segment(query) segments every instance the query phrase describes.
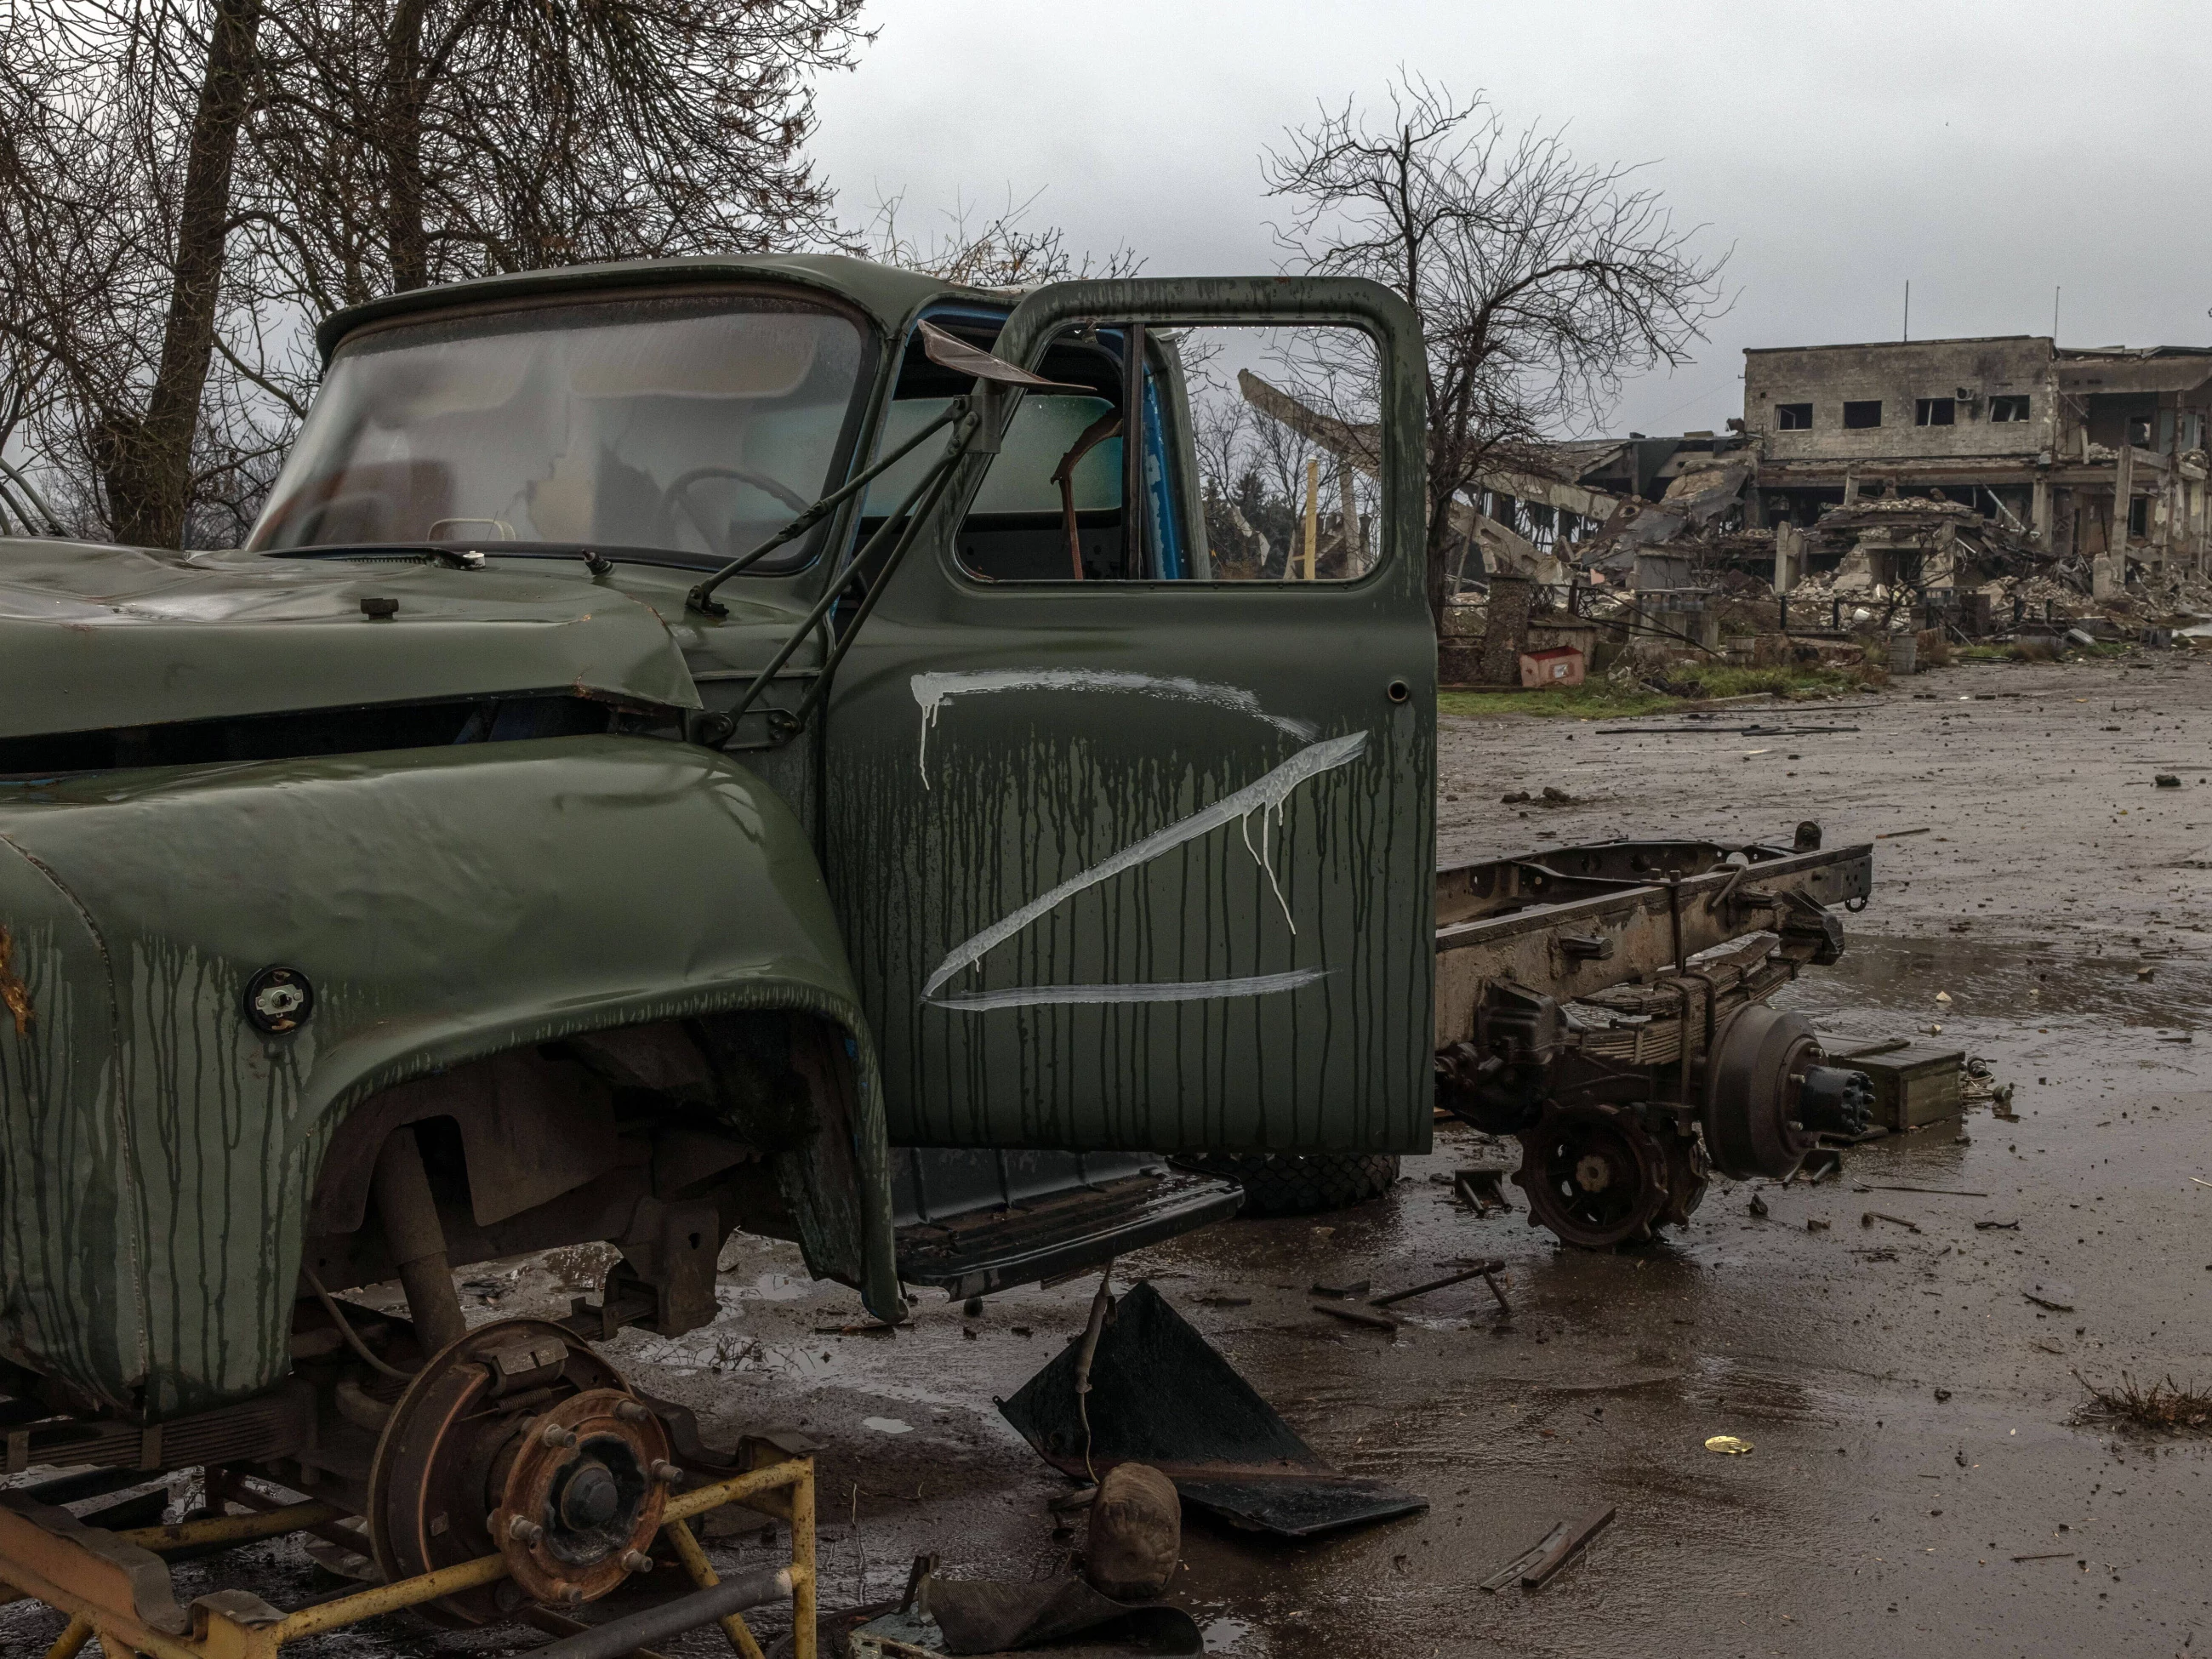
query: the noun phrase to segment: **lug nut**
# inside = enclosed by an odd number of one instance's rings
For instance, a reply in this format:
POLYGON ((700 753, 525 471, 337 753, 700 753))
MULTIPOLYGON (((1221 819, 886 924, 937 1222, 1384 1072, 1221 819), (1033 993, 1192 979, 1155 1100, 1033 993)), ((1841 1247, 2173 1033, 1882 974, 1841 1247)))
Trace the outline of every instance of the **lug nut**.
POLYGON ((652 1415, 650 1410, 641 1402, 633 1400, 619 1402, 615 1408, 615 1415, 621 1421, 634 1424, 646 1422, 652 1415))
POLYGON ((633 1549, 625 1553, 621 1559, 621 1565, 629 1571, 640 1574, 650 1572, 654 1565, 650 1557, 642 1552, 633 1549))
POLYGON ((655 1461, 649 1467, 648 1473, 654 1480, 665 1484, 674 1484, 681 1476, 683 1472, 676 1464, 665 1461, 655 1461))
POLYGON ((553 1447, 564 1449, 574 1447, 578 1438, 573 1431, 557 1424, 548 1424, 542 1431, 541 1437, 544 1443, 553 1447))
POLYGON ((511 1517, 507 1528, 509 1538, 533 1547, 545 1535, 543 1525, 520 1516, 511 1517))
POLYGON ((584 1591, 581 1586, 571 1583, 564 1587, 562 1592, 562 1598, 568 1605, 574 1607, 581 1605, 585 1598, 584 1591))

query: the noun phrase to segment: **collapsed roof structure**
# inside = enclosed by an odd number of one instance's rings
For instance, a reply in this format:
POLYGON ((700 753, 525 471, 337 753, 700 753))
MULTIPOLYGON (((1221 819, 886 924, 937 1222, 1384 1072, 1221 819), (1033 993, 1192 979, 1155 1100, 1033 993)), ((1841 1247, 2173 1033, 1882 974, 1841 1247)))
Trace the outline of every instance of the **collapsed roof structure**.
MULTIPOLYGON (((2100 599, 2118 595, 2130 580, 2167 585, 2203 574, 2212 538, 2205 429, 2212 411, 2212 349, 2185 347, 2060 349, 2047 337, 2022 336, 1747 350, 1743 415, 1717 431, 1522 446, 1481 472, 1471 500, 1454 502, 1455 525, 1466 538, 1459 575, 1479 583, 1492 574, 1655 589, 1689 588, 1733 570, 1789 591, 1813 574, 1850 586, 1944 589, 2040 576, 2100 599)), ((1365 429, 1324 416, 1248 371, 1239 384, 1254 407, 1365 471, 1373 441, 1365 429)))

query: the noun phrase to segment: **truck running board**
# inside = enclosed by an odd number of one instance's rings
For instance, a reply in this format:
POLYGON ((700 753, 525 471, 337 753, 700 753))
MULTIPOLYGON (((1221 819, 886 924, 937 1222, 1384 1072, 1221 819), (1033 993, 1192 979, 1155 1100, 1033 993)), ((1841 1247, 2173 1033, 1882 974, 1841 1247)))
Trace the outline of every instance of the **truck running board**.
POLYGON ((1170 1169, 1158 1159, 1117 1155, 912 1148, 896 1151, 897 1263, 903 1281, 941 1288, 957 1300, 1086 1272, 1126 1254, 1234 1214, 1243 1197, 1238 1183, 1170 1169))

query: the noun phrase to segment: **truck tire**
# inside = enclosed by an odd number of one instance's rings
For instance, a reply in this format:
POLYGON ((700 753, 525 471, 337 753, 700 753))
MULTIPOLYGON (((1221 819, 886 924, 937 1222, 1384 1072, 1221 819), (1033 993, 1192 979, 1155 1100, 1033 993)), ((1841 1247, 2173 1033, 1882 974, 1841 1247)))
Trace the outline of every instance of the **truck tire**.
POLYGON ((1251 1217, 1299 1215, 1346 1207, 1382 1196, 1398 1178, 1399 1156, 1326 1153, 1310 1155, 1205 1153, 1177 1157, 1172 1161, 1188 1168, 1235 1180, 1243 1187, 1246 1195, 1241 1214, 1251 1217))

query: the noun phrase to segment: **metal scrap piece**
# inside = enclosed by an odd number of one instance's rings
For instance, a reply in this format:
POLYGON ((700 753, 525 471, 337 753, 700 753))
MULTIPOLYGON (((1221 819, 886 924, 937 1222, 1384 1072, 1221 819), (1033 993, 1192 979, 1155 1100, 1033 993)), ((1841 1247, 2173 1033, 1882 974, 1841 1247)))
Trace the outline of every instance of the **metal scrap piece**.
POLYGON ((1302 1538, 1426 1510, 1427 1500, 1377 1480, 1342 1474, 1318 1456, 1260 1395, 1146 1282, 1121 1297, 1102 1332, 1080 1411, 1073 1389, 1078 1353, 1072 1343, 999 1407, 1005 1418, 1053 1467, 1081 1480, 1085 1474, 1084 1415, 1087 1414, 1091 1464, 1101 1475, 1118 1462, 1135 1461, 1155 1466, 1174 1482, 1183 1501, 1207 1510, 1237 1527, 1302 1538))
POLYGON ((1577 1520, 1558 1523, 1540 1541, 1499 1569, 1480 1584, 1483 1590, 1495 1594, 1516 1581, 1529 1589, 1539 1588, 1554 1576, 1573 1556, 1615 1519, 1617 1510, 1609 1505, 1592 1510, 1577 1520))

